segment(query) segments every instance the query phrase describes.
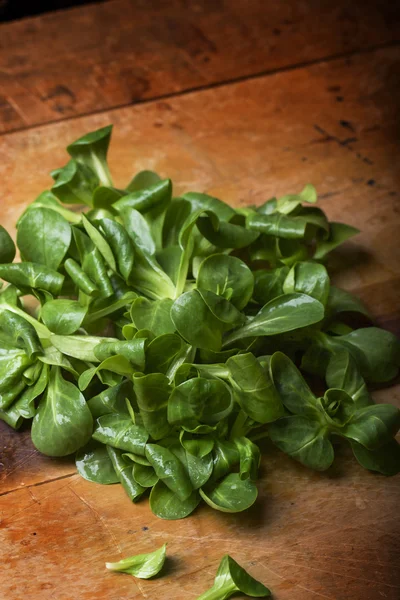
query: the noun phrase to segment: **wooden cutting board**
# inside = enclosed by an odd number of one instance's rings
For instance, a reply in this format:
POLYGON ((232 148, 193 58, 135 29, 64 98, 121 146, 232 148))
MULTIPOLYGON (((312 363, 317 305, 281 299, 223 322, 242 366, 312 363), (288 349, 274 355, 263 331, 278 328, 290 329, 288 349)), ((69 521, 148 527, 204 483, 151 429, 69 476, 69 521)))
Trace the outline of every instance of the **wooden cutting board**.
MULTIPOLYGON (((346 446, 338 446, 335 465, 323 475, 308 471, 267 444, 264 448, 258 500, 251 510, 239 515, 222 514, 202 506, 186 520, 167 522, 152 516, 146 499, 133 506, 119 486, 98 486, 76 476, 73 460, 41 457, 30 443, 29 430, 17 432, 0 423, 0 531, 2 558, 0 598, 7 600, 79 600, 106 599, 193 600, 212 584, 221 556, 227 552, 272 590, 276 600, 398 600, 400 593, 400 477, 386 478, 368 473, 355 462, 346 446), (156 548, 168 541, 168 560, 164 576, 153 581, 139 581, 129 576, 107 572, 103 563, 156 548)), ((363 232, 334 255, 331 266, 334 282, 362 297, 380 325, 400 334, 400 229, 398 117, 400 51, 395 44, 385 48, 178 96, 27 129, 0 137, 0 221, 10 229, 25 206, 52 183, 47 173, 66 162, 65 146, 80 135, 112 122, 115 126, 109 161, 117 186, 128 182, 134 172, 148 168, 173 179, 176 192, 193 190, 210 192, 237 206, 261 202, 276 194, 300 191, 307 181, 317 186, 323 208, 331 219, 345 221, 360 228, 363 232)), ((374 392, 375 401, 400 404, 400 384, 374 392)), ((26 123, 37 122, 30 115, 26 123)))

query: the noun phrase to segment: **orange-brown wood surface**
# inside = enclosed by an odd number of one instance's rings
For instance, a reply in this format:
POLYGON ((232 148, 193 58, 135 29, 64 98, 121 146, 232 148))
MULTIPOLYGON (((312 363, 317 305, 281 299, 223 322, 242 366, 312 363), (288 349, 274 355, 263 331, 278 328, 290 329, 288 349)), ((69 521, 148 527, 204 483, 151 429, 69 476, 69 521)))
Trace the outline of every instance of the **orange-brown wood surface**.
POLYGON ((392 42, 400 38, 400 26, 394 0, 369 0, 353 3, 343 0, 309 0, 305 2, 253 0, 116 0, 46 15, 0 26, 0 132, 107 109, 139 101, 299 64, 392 42))
MULTIPOLYGON (((9 600, 32 599, 193 600, 212 583, 221 555, 229 553, 272 589, 275 600, 355 600, 398 599, 400 594, 400 478, 385 478, 365 472, 351 457, 348 449, 340 447, 335 465, 325 474, 310 472, 266 444, 258 500, 254 508, 241 516, 218 513, 205 506, 183 521, 167 522, 152 516, 146 499, 132 506, 120 486, 97 486, 77 477, 72 459, 55 460, 38 455, 30 441, 29 431, 15 432, 0 423, 0 532, 1 544, 0 597, 9 600), (104 562, 156 548, 167 541, 169 558, 165 576, 151 582, 105 571, 104 562)), ((51 183, 48 172, 66 161, 65 145, 83 133, 112 122, 115 126, 109 162, 117 185, 124 185, 135 171, 148 167, 173 178, 177 190, 207 191, 237 205, 261 202, 272 195, 299 191, 308 180, 315 184, 328 217, 358 226, 363 232, 332 257, 331 268, 335 282, 361 296, 380 324, 400 334, 400 212, 398 167, 400 156, 398 127, 400 48, 393 43, 383 48, 190 93, 10 133, 0 137, 1 223, 11 230, 22 209, 51 183)), ((261 40, 271 35, 261 16, 261 2, 247 3, 253 9, 240 15, 241 2, 191 4, 190 21, 194 23, 197 5, 199 29, 218 41, 220 49, 200 68, 208 77, 191 83, 171 67, 165 82, 153 78, 151 97, 316 58, 393 39, 396 24, 379 16, 375 3, 367 3, 365 20, 328 21, 329 8, 316 15, 298 3, 265 3, 271 12, 270 27, 297 15, 297 34, 288 35, 290 50, 279 45, 275 58, 261 52, 261 40), (224 15, 243 34, 232 58, 217 34, 224 15), (353 23, 352 46, 343 45, 343 31, 353 23), (309 47, 293 49, 299 38, 309 47), (322 31, 313 31, 313 24, 323 21, 322 31), (247 23, 253 13, 252 30, 247 23)), ((135 11, 140 3, 119 1, 1 26, 0 45, 9 36, 11 48, 0 60, 9 66, 18 54, 17 39, 31 62, 26 63, 27 82, 35 79, 34 56, 27 51, 41 23, 47 23, 42 35, 57 38, 42 67, 42 76, 63 44, 66 77, 82 77, 77 49, 98 57, 99 73, 113 50, 118 82, 122 68, 133 69, 132 56, 126 64, 121 38, 102 44, 104 37, 77 36, 73 45, 67 19, 90 25, 90 13, 106 27, 111 8, 129 7, 129 19, 146 17, 135 11)), ((115 81, 104 105, 100 103, 97 82, 80 83, 81 100, 71 110, 57 113, 49 102, 30 103, 30 82, 21 96, 30 109, 12 128, 93 111, 135 100, 134 74, 126 87, 131 94, 119 96, 121 88, 115 81)), ((168 63, 167 47, 174 56, 180 37, 174 28, 167 37, 145 35, 149 65, 168 63)), ((374 392, 376 401, 400 404, 400 384, 374 392)), ((116 35, 132 42, 123 12, 115 11, 116 35)), ((187 32, 179 50, 185 57, 197 38, 187 32)), ((171 2, 171 20, 184 18, 178 10, 184 3, 171 2)), ((55 64, 48 82, 64 85, 62 70, 54 80, 55 64)), ((347 8, 343 2, 342 14, 357 15, 361 5, 347 8)), ((231 25, 220 34, 229 40, 236 29, 231 25)), ((167 14, 166 4, 159 2, 158 12, 167 14)), ((198 54, 194 49, 190 65, 197 64, 198 54)), ((93 57, 88 68, 96 69, 93 57)))

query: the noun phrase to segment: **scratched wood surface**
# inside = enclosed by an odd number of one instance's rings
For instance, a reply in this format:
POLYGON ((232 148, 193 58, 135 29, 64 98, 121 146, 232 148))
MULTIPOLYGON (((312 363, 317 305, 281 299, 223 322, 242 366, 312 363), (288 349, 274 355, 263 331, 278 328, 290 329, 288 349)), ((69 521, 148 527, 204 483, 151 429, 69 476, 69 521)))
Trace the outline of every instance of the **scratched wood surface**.
MULTIPOLYGON (((228 552, 273 590, 275 600, 305 600, 323 598, 331 600, 398 600, 400 587, 400 556, 399 477, 388 479, 367 473, 356 464, 345 447, 338 447, 338 459, 328 474, 311 473, 266 444, 257 505, 245 515, 226 515, 201 506, 191 518, 177 522, 160 521, 151 514, 146 500, 132 506, 119 486, 99 487, 76 476, 72 459, 57 460, 39 456, 30 442, 29 431, 13 432, 2 423, 0 427, 0 533, 2 552, 0 597, 8 600, 33 599, 105 599, 194 600, 212 581, 221 555, 228 552), (104 561, 154 549, 167 540, 170 556, 165 577, 149 582, 139 582, 128 576, 109 573, 104 569, 104 561)), ((177 191, 193 189, 210 192, 236 205, 261 202, 272 195, 300 190, 305 182, 312 181, 320 192, 321 205, 331 218, 343 220, 362 228, 362 233, 331 259, 335 282, 361 296, 380 324, 400 334, 400 247, 398 242, 400 221, 398 124, 400 48, 394 46, 259 78, 0 136, 1 223, 11 229, 22 209, 51 183, 48 172, 66 161, 65 145, 81 134, 112 122, 115 126, 109 162, 117 185, 123 185, 137 169, 150 168, 173 178, 177 191)), ((400 404, 400 384, 373 393, 376 401, 400 404)))
POLYGON ((116 0, 0 25, 0 131, 14 130, 67 117, 94 112, 259 73, 287 67, 361 49, 366 49, 399 40, 400 26, 394 0, 370 0, 356 2, 320 0, 273 2, 262 0, 169 0, 116 0))

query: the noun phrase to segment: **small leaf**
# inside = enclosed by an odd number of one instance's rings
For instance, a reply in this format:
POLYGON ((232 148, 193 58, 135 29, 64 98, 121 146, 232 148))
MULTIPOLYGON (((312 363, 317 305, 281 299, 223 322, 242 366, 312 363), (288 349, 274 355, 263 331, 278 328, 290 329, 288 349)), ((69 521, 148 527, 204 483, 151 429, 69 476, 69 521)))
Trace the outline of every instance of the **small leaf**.
POLYGON ((29 262, 22 263, 0 264, 0 277, 22 290, 27 290, 34 289, 46 291, 53 295, 59 295, 64 281, 64 276, 58 273, 58 272, 43 265, 29 262))
POLYGON ((87 307, 83 307, 79 302, 72 300, 57 299, 45 303, 42 307, 40 315, 44 323, 52 333, 63 335, 69 335, 74 333, 80 328, 87 311, 87 307))
POLYGON ((330 231, 328 239, 323 239, 318 242, 316 251, 314 255, 314 259, 323 259, 327 254, 350 238, 358 234, 359 230, 351 226, 342 223, 332 222, 330 224, 330 231))
POLYGON ((119 480, 131 501, 137 502, 146 490, 135 481, 133 477, 131 463, 123 458, 122 451, 107 445, 107 451, 119 480))
POLYGON ((145 554, 142 554, 126 558, 114 563, 106 563, 106 568, 113 571, 124 572, 141 579, 148 579, 155 576, 162 570, 166 556, 166 543, 157 550, 153 552, 145 554))
POLYGON ((6 230, 1 224, 0 227, 0 263, 12 263, 15 257, 16 251, 15 245, 11 237, 6 230))
POLYGON ((177 495, 180 500, 184 501, 189 498, 193 490, 192 485, 183 465, 175 455, 168 449, 156 444, 146 444, 146 457, 153 467, 157 476, 173 493, 177 495))
POLYGON ((208 505, 217 510, 224 512, 232 513, 241 512, 248 509, 256 500, 258 493, 257 488, 253 482, 249 479, 241 479, 238 473, 230 473, 221 481, 216 484, 207 486, 204 488, 200 489, 200 494, 203 499, 208 505))
POLYGON ((131 418, 126 414, 116 414, 106 414, 99 417, 96 421, 95 428, 93 434, 93 439, 105 444, 111 445, 115 448, 145 456, 145 448, 149 436, 143 426, 133 424, 131 418))
POLYGON ((229 555, 225 555, 221 560, 213 586, 208 590, 199 596, 196 600, 226 600, 236 593, 241 592, 251 597, 267 597, 271 595, 271 591, 261 583, 253 578, 233 559, 229 555))
POLYGON ((149 500, 151 511, 159 518, 167 520, 172 520, 183 519, 193 512, 200 502, 201 498, 197 490, 193 491, 191 495, 186 500, 182 500, 165 485, 162 481, 158 481, 151 491, 149 500))
POLYGON ((223 323, 213 315, 201 296, 198 291, 195 290, 182 294, 174 303, 171 309, 171 318, 177 330, 187 342, 193 346, 217 352, 221 349, 221 344, 223 323))
POLYGON ((29 261, 45 265, 51 269, 57 270, 65 256, 68 250, 71 240, 72 233, 70 225, 66 219, 61 215, 53 210, 45 208, 38 208, 36 209, 27 211, 18 224, 17 239, 18 246, 25 261, 29 261))
POLYGON ((107 163, 107 154, 112 132, 112 125, 110 125, 89 133, 80 138, 68 146, 67 150, 71 157, 80 163, 89 167, 96 174, 103 185, 108 186, 112 185, 111 178, 107 163))
POLYGON ((268 429, 271 439, 281 450, 300 462, 307 467, 320 471, 328 469, 332 464, 334 457, 334 453, 332 445, 328 438, 328 429, 322 425, 319 421, 309 419, 303 416, 293 415, 295 416, 284 417, 275 422, 270 424, 268 429))
POLYGON ((51 367, 49 381, 46 394, 40 401, 37 413, 33 420, 31 432, 32 440, 36 448, 41 452, 49 456, 65 456, 74 452, 87 443, 92 433, 93 420, 89 409, 83 396, 75 385, 68 381, 64 380, 59 367, 51 367))
POLYGON ((89 443, 78 451, 75 458, 75 463, 79 474, 85 479, 92 482, 106 485, 111 484, 118 483, 119 479, 115 472, 112 462, 108 454, 106 446, 91 439, 89 443))
POLYGON ((276 391, 270 376, 268 372, 263 368, 252 353, 239 354, 228 359, 226 365, 230 372, 230 381, 234 391, 234 395, 236 400, 246 414, 258 423, 267 423, 273 421, 282 416, 284 411, 281 399, 276 391))

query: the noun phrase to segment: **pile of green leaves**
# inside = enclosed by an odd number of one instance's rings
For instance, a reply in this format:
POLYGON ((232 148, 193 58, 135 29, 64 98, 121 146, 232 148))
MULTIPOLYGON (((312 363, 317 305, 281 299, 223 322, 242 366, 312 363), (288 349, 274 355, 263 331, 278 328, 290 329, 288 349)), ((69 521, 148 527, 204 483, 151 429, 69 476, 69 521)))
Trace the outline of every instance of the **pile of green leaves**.
POLYGON ((400 343, 391 333, 373 326, 363 305, 350 294, 331 285, 324 262, 328 253, 358 231, 342 223, 329 223, 323 211, 316 207, 316 191, 310 184, 299 194, 270 199, 260 206, 235 209, 212 196, 190 192, 174 198, 171 181, 149 171, 139 172, 124 189, 113 187, 106 159, 112 129, 108 127, 86 135, 68 147, 71 159, 66 166, 53 172, 54 186, 32 202, 17 223, 17 242, 22 262, 13 262, 17 250, 7 232, 0 227, 0 276, 5 282, 0 295, 0 418, 16 429, 30 419, 33 444, 47 456, 63 456, 76 452, 76 468, 85 479, 104 484, 121 483, 132 502, 149 493, 151 510, 162 519, 178 519, 189 515, 202 500, 217 510, 234 513, 249 508, 256 500, 260 450, 256 441, 268 436, 280 449, 310 468, 324 471, 334 462, 334 438, 347 439, 357 460, 368 469, 391 475, 399 471, 400 451, 394 437, 400 425, 400 413, 394 406, 374 403, 365 384, 387 382, 397 374, 400 363, 400 343), (39 303, 34 317, 24 306, 24 296, 33 296, 39 303), (365 326, 353 329, 354 317, 357 312, 365 326), (88 205, 85 213, 67 205, 88 205))

